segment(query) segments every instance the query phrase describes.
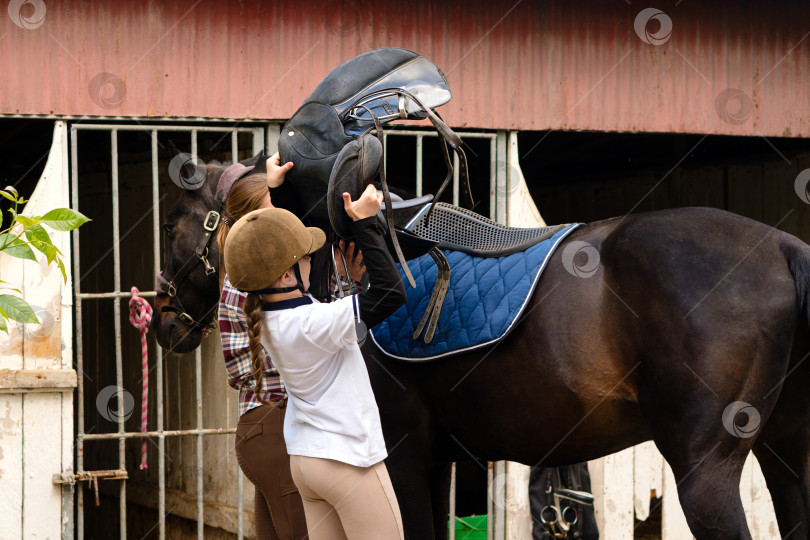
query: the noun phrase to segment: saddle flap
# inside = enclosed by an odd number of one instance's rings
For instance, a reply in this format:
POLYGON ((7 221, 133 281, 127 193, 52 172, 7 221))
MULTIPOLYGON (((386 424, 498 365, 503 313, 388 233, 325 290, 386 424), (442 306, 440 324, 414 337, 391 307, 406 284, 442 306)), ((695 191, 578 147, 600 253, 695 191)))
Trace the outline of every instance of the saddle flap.
POLYGON ((285 125, 282 129, 278 144, 279 152, 282 162, 291 161, 295 166, 287 172, 285 182, 293 188, 298 195, 302 207, 314 212, 312 217, 322 221, 326 219, 323 197, 328 185, 328 181, 336 157, 353 138, 345 134, 343 127, 333 108, 321 103, 309 102, 302 106, 285 125))
POLYGON ((365 134, 351 141, 345 145, 336 158, 329 177, 327 196, 327 203, 329 219, 333 228, 340 237, 347 240, 353 237, 350 226, 351 220, 345 211, 342 194, 347 191, 353 200, 357 199, 368 184, 372 183, 378 173, 383 154, 382 145, 376 137, 370 134, 365 134))
POLYGON ((352 138, 344 133, 342 124, 336 113, 329 105, 315 102, 308 102, 301 107, 283 127, 279 142, 279 151, 283 158, 294 161, 297 156, 306 160, 318 160, 333 156, 339 152, 352 138))

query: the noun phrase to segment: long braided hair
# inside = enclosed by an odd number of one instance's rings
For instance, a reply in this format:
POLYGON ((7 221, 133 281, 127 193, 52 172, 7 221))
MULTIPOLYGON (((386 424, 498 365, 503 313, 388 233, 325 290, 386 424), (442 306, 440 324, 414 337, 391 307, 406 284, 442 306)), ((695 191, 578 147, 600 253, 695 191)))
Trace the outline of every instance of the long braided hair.
MULTIPOLYGON (((268 193, 266 173, 252 173, 236 182, 229 193, 223 213, 223 217, 228 221, 221 221, 217 234, 217 240, 220 256, 219 288, 221 293, 224 283, 224 278, 227 271, 224 260, 224 245, 229 232, 234 223, 250 212, 263 207, 268 193)), ((248 294, 243 305, 243 310, 246 316, 248 337, 251 356, 252 373, 255 380, 254 394, 257 400, 266 405, 271 405, 261 397, 261 393, 264 376, 264 359, 266 354, 260 340, 260 333, 262 320, 261 299, 257 294, 248 294)))
POLYGON ((246 317, 252 368, 255 381, 254 395, 263 405, 270 405, 270 403, 264 400, 261 395, 261 391, 264 377, 264 359, 266 354, 265 350, 261 344, 261 328, 263 320, 262 313, 262 301, 258 294, 250 293, 246 298, 243 307, 246 317))

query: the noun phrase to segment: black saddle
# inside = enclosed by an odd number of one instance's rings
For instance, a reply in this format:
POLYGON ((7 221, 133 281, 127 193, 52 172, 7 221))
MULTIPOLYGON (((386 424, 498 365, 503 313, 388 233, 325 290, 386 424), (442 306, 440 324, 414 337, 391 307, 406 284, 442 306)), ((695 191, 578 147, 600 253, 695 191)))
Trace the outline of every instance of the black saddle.
POLYGON ((324 78, 282 129, 278 146, 282 161, 292 161, 296 166, 286 174, 286 181, 295 189, 309 216, 316 221, 328 221, 339 237, 351 239, 350 219, 343 209, 342 192, 348 192, 355 200, 370 182, 379 177, 385 204, 385 219, 381 220, 389 233, 391 247, 413 287, 413 279, 405 261, 428 252, 437 243, 410 235, 400 243, 405 233, 398 231, 394 223, 393 204, 381 163, 384 155, 383 124, 399 119, 429 119, 439 133, 448 172, 436 196, 440 197, 452 178, 453 168, 448 146, 459 156, 462 195, 469 206, 473 205, 467 174, 467 165, 460 138, 445 124, 433 109, 449 101, 451 95, 446 77, 431 61, 415 52, 397 48, 383 48, 356 57, 337 67, 324 78), (400 245, 407 242, 407 258, 400 245))

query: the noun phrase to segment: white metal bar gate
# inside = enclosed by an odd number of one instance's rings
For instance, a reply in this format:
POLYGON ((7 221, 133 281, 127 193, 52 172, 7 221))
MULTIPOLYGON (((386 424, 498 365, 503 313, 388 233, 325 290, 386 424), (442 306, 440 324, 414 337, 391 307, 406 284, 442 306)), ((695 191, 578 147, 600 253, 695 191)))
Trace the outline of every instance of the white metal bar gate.
MULTIPOLYGON (((115 375, 117 388, 123 388, 123 355, 121 343, 121 299, 129 297, 129 292, 121 290, 121 264, 119 216, 120 209, 118 137, 120 132, 135 131, 148 133, 151 138, 152 238, 154 274, 161 269, 159 205, 162 199, 158 179, 158 132, 183 132, 191 135, 191 156, 197 156, 197 134, 203 132, 219 132, 231 135, 231 160, 238 161, 238 133, 248 133, 253 135, 253 154, 265 147, 265 131, 263 127, 242 127, 100 124, 73 124, 70 129, 72 208, 79 210, 80 181, 78 133, 92 131, 108 132, 110 137, 113 275, 113 287, 109 292, 81 292, 80 231, 73 231, 74 311, 76 326, 76 364, 79 375, 77 393, 76 480, 95 482, 101 477, 119 481, 119 531, 121 539, 127 537, 127 474, 124 448, 126 439, 140 439, 146 437, 155 441, 158 449, 158 484, 157 488, 158 536, 162 539, 166 537, 166 438, 188 436, 196 438, 196 517, 198 538, 203 538, 204 527, 203 482, 203 437, 209 435, 232 434, 235 428, 204 428, 202 402, 202 355, 199 347, 194 354, 196 425, 195 429, 164 430, 164 376, 162 351, 156 347, 156 422, 154 429, 145 433, 125 430, 124 392, 117 392, 117 433, 88 433, 85 429, 85 404, 84 371, 82 313, 84 300, 113 300, 115 343, 115 375), (118 441, 118 469, 103 471, 85 471, 84 447, 87 441, 118 441)), ((490 189, 489 194, 489 217, 506 224, 508 174, 505 133, 459 133, 465 139, 488 139, 490 189)), ((488 538, 503 537, 504 508, 498 508, 493 468, 503 464, 488 463, 487 488, 488 538)), ((423 138, 437 136, 431 131, 386 130, 385 136, 414 137, 416 145, 416 193, 423 195, 423 138)), ((85 529, 83 492, 80 488, 76 494, 77 507, 76 526, 77 539, 84 538, 85 529)), ((243 538, 243 474, 238 470, 238 538, 243 538)), ((452 200, 457 204, 459 200, 458 159, 455 155, 452 200)), ((450 538, 455 538, 455 488, 451 493, 450 538)), ((274 150, 277 127, 267 133, 268 151, 274 150)), ((139 295, 153 299, 155 291, 144 291, 139 295)), ((455 487, 455 465, 451 484, 455 487)))
MULTIPOLYGON (((74 310, 76 325, 76 362, 79 375, 77 393, 78 407, 76 450, 76 479, 96 482, 101 476, 119 480, 120 538, 127 538, 126 507, 126 484, 127 476, 124 448, 126 439, 150 438, 157 441, 158 455, 158 535, 162 540, 166 534, 166 495, 165 442, 167 437, 194 436, 196 440, 196 476, 197 536, 202 540, 204 527, 203 502, 203 436, 234 433, 235 429, 218 428, 204 429, 202 410, 201 350, 198 346, 195 352, 196 401, 196 429, 164 431, 164 405, 163 401, 164 381, 162 351, 157 346, 156 389, 157 424, 154 430, 145 433, 125 431, 124 392, 117 392, 117 433, 86 433, 85 428, 85 404, 84 381, 85 360, 83 356, 82 312, 84 300, 112 299, 115 317, 115 366, 117 387, 122 389, 121 299, 129 296, 129 292, 121 290, 121 264, 119 218, 119 175, 118 136, 120 132, 131 131, 145 132, 151 134, 152 215, 154 272, 159 274, 161 265, 159 207, 161 199, 158 180, 158 132, 188 132, 191 137, 191 155, 197 156, 197 134, 203 132, 222 132, 231 136, 231 154, 234 161, 238 161, 238 133, 250 133, 253 138, 253 154, 258 153, 265 145, 264 127, 235 127, 144 125, 73 124, 70 129, 72 207, 80 211, 84 209, 78 207, 80 188, 78 135, 79 131, 96 131, 109 132, 112 185, 113 290, 100 293, 85 293, 81 292, 80 231, 73 231, 74 310), (84 450, 86 441, 118 441, 118 469, 113 471, 85 471, 84 450)), ((80 488, 77 492, 77 509, 76 530, 78 540, 84 538, 85 525, 83 492, 80 488)), ((242 513, 243 508, 242 473, 238 470, 238 533, 240 540, 243 535, 242 513)), ((142 297, 154 298, 155 291, 141 292, 142 297)))

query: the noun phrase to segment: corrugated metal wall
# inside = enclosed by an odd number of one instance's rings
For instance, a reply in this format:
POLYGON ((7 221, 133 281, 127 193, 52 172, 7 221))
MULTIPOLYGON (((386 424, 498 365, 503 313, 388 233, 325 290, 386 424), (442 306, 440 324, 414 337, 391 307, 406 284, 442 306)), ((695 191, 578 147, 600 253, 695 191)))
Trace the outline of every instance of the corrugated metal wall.
POLYGON ((0 112, 8 114, 211 117, 216 118, 287 118, 330 68, 355 55, 381 46, 399 46, 420 51, 446 70, 456 98, 442 111, 454 126, 535 130, 556 129, 665 131, 806 137, 810 131, 810 41, 806 24, 810 17, 810 4, 796 0, 779 2, 655 2, 662 11, 642 12, 643 4, 617 1, 603 2, 456 0, 400 3, 353 0, 266 3, 256 0, 114 2, 14 0, 0 17, 0 55, 4 80, 0 88, 0 112))

